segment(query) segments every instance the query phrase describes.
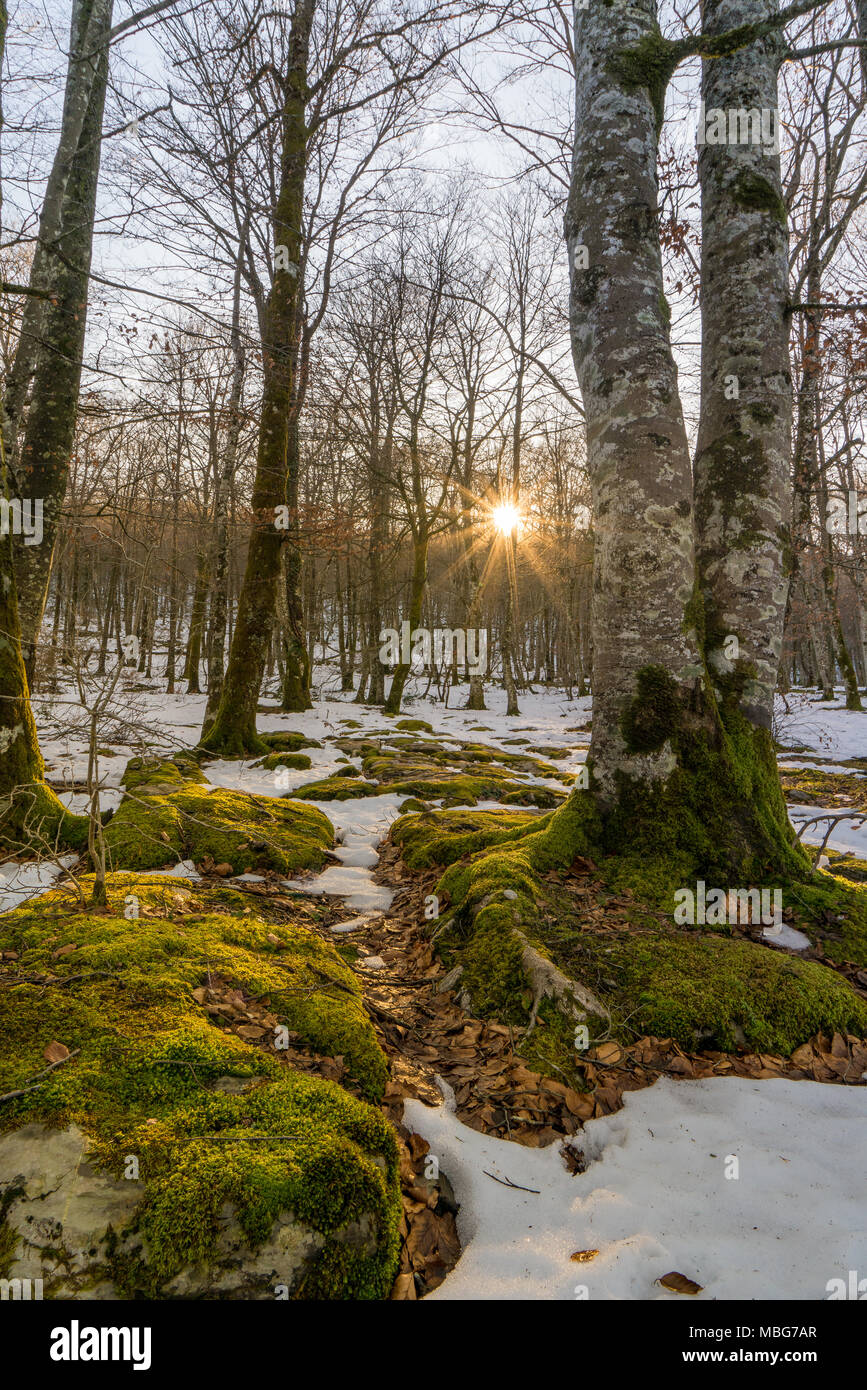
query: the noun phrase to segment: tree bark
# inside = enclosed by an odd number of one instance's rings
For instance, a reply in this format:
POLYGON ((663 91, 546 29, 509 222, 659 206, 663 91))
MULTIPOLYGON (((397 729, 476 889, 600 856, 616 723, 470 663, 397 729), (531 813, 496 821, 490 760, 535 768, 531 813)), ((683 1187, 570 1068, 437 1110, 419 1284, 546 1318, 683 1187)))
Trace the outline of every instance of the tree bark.
MULTIPOLYGON (((735 478, 729 495, 717 500, 713 489, 731 470, 712 471, 704 480, 701 505, 703 572, 708 575, 714 553, 720 557, 706 601, 698 588, 693 533, 692 476, 669 333, 669 313, 664 294, 658 219, 657 146, 670 53, 660 37, 654 0, 632 0, 576 12, 577 103, 574 166, 566 222, 572 277, 571 324, 573 351, 584 403, 594 520, 593 637, 593 721, 590 800, 599 815, 602 844, 647 878, 653 863, 669 884, 699 870, 731 883, 748 883, 774 869, 805 873, 806 859, 795 846, 781 791, 768 727, 753 724, 743 710, 765 716, 764 692, 775 682, 774 641, 782 622, 786 590, 780 573, 782 537, 766 538, 785 515, 780 498, 770 503, 777 520, 767 520, 752 474, 758 466, 752 428, 745 442, 746 496, 741 502, 735 478), (764 570, 747 546, 748 596, 735 613, 740 640, 756 668, 736 700, 718 702, 702 649, 704 605, 725 614, 725 591, 733 576, 718 535, 708 532, 708 518, 759 517, 764 570), (760 573, 773 610, 769 617, 758 605, 760 573)), ((766 266, 761 245, 765 209, 744 226, 741 208, 712 205, 706 212, 711 236, 718 236, 725 265, 705 292, 703 311, 730 323, 720 299, 732 250, 725 239, 741 228, 741 274, 749 281, 766 266)), ((779 461, 773 443, 784 432, 786 384, 774 381, 776 435, 762 444, 761 475, 776 480, 779 461)), ((732 107, 738 87, 713 86, 717 106, 732 107)), ((727 346, 722 336, 706 370, 714 382, 727 346)), ((721 532, 726 546, 732 541, 734 521, 721 532)), ((771 230, 774 256, 780 248, 780 230, 771 230)))
MULTIPOLYGON (((22 539, 13 546, 25 666, 32 682, 37 644, 47 595, 60 514, 65 494, 76 422, 86 324, 96 198, 100 164, 102 125, 108 74, 108 32, 111 26, 112 0, 92 0, 92 4, 75 15, 79 22, 72 35, 83 34, 83 56, 70 63, 69 125, 80 132, 62 192, 59 213, 53 207, 40 230, 39 285, 51 293, 51 301, 44 301, 37 326, 38 345, 22 337, 23 366, 14 370, 16 392, 26 387, 32 361, 32 394, 15 469, 18 494, 43 503, 43 537, 40 545, 26 547, 22 539), (87 95, 80 126, 81 87, 87 95)), ((70 155, 64 130, 56 162, 65 166, 70 155)), ((10 407, 10 444, 23 397, 10 407)))
MULTIPOLYGON (((274 245, 286 247, 286 266, 278 259, 266 309, 263 354, 264 385, 256 471, 252 499, 254 522, 225 681, 213 724, 201 742, 209 751, 230 756, 264 752, 265 746, 255 730, 258 697, 274 626, 277 585, 281 578, 281 553, 286 532, 278 529, 278 508, 289 506, 291 525, 297 526, 297 477, 295 484, 295 519, 287 486, 287 460, 293 416, 297 413, 298 390, 297 373, 302 292, 301 277, 303 206, 307 149, 306 109, 310 36, 316 0, 299 0, 291 21, 290 60, 284 86, 283 143, 279 192, 273 220, 274 245)), ((288 599, 291 583, 293 604, 297 590, 294 570, 286 581, 288 599)), ((298 617, 293 607, 289 620, 298 617)))

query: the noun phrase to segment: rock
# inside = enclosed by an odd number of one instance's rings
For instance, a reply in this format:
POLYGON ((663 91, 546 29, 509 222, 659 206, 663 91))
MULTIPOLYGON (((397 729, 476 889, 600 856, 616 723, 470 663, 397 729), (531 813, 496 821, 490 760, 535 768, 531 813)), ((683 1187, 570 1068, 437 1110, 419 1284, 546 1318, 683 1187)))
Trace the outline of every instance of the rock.
MULTIPOLYGON (((145 1190, 142 1181, 114 1179, 88 1162, 86 1136, 75 1125, 61 1131, 36 1124, 0 1136, 0 1203, 5 1204, 7 1228, 17 1247, 3 1275, 9 1279, 42 1279, 46 1298, 120 1300, 128 1295, 115 1283, 115 1270, 126 1261, 147 1261, 147 1245, 136 1232, 136 1211, 145 1190)), ((263 1243, 253 1248, 242 1230, 230 1203, 220 1209, 211 1263, 186 1266, 159 1290, 162 1294, 182 1298, 216 1297, 246 1299, 273 1299, 281 1286, 291 1294, 311 1259, 324 1247, 327 1238, 285 1211, 279 1213, 263 1243)), ((365 1215, 332 1234, 332 1239, 363 1254, 372 1255, 377 1245, 374 1220, 365 1215)))
POLYGON ((453 989, 463 975, 463 966, 457 965, 447 972, 447 974, 436 984, 436 993, 443 993, 453 989))

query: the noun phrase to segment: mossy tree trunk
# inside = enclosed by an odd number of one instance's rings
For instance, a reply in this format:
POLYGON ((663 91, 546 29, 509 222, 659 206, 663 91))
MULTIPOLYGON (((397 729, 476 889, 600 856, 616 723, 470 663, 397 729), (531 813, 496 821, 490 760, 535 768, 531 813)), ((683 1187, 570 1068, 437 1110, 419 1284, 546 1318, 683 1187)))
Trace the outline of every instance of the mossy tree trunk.
MULTIPOLYGON (((701 461, 698 503, 700 565, 695 558, 692 473, 671 346, 659 240, 657 150, 665 88, 677 56, 659 35, 655 1, 616 2, 576 12, 577 107, 573 176, 565 224, 572 274, 571 325, 573 352, 584 401, 594 520, 592 798, 600 814, 605 848, 663 861, 671 874, 720 873, 723 882, 744 883, 771 873, 803 872, 806 860, 794 844, 776 769, 769 723, 786 594, 781 561, 787 508, 780 474, 787 468, 787 364, 780 358, 785 294, 785 234, 769 173, 756 208, 743 207, 744 169, 704 162, 705 230, 721 261, 702 295, 707 349, 702 394, 716 393, 727 357, 740 363, 749 392, 730 421, 728 401, 703 400, 701 460, 712 450, 716 467, 701 461), (774 275, 762 298, 763 313, 777 312, 774 322, 758 321, 771 346, 754 348, 745 338, 757 320, 735 324, 719 302, 734 268, 730 239, 737 236, 742 280, 774 275), (707 655, 716 655, 727 632, 735 632, 751 666, 723 689, 705 661, 705 606, 711 616, 707 655), (757 535, 732 543, 746 518, 757 535), (732 586, 739 572, 745 575, 741 603, 732 586), (719 315, 713 338, 706 316, 719 315), (746 476, 738 482, 739 457, 746 476)), ((714 106, 738 107, 749 82, 739 67, 737 56, 712 63, 714 106)), ((762 5, 737 6, 748 21, 764 17, 762 5)), ((725 145, 711 152, 724 161, 733 151, 725 145)), ((742 285, 738 302, 752 303, 742 285)))
POLYGON ((187 694, 200 694, 199 676, 207 594, 210 577, 209 573, 207 552, 203 550, 197 555, 197 564, 188 640, 185 658, 183 677, 187 682, 187 694))
MULTIPOLYGON (((219 706, 202 743, 210 752, 230 756, 260 753, 266 748, 256 731, 257 704, 275 624, 277 588, 281 581, 282 551, 288 532, 280 528, 281 508, 289 506, 290 526, 297 526, 297 475, 295 479, 295 514, 287 491, 290 430, 298 404, 297 368, 303 293, 302 276, 303 209, 308 137, 306 117, 310 39, 316 0, 300 0, 291 19, 290 58, 284 83, 283 136, 279 191, 273 217, 274 246, 287 248, 285 255, 275 258, 275 273, 266 308, 263 345, 263 394, 256 469, 252 498, 253 526, 233 637, 219 706)), ((292 576, 286 580, 287 596, 295 580, 292 576)))
MULTIPOLYGON (((423 501, 413 521, 413 566, 410 583, 410 598, 408 614, 411 633, 421 625, 424 595, 427 578, 427 567, 429 536, 423 501)), ((410 664, 400 662, 396 667, 384 708, 386 713, 395 715, 400 712, 404 690, 411 668, 410 664)))
MULTIPOLYGON (((285 588, 286 621, 283 647, 284 665, 281 705, 282 710, 300 713, 312 707, 310 690, 311 664, 306 644, 302 587, 303 558, 299 509, 299 488, 301 461, 298 421, 298 386, 288 426, 286 499, 289 517, 289 530, 283 550, 283 577, 285 588)), ((298 373, 299 364, 297 352, 293 372, 298 373)))
MULTIPOLYGON (((781 650, 788 584, 784 561, 792 513, 791 466, 792 385, 789 358, 787 217, 781 194, 779 153, 768 143, 703 143, 698 158, 702 201, 702 368, 701 409, 695 469, 695 497, 698 577, 703 607, 705 657, 725 710, 732 704, 752 726, 769 730, 781 650)), ((786 45, 777 32, 703 65, 702 94, 706 110, 778 111, 777 69, 786 45)), ((765 0, 703 0, 703 31, 716 34, 767 16, 774 7, 765 0)))
POLYGON ((70 61, 61 137, 55 164, 67 173, 60 187, 50 186, 52 202, 41 220, 39 250, 33 266, 37 286, 52 296, 43 302, 37 323, 25 327, 39 336, 36 344, 22 337, 23 364, 15 363, 13 387, 18 395, 9 413, 11 432, 15 430, 28 382, 32 379, 31 400, 14 467, 17 495, 43 503, 43 536, 40 544, 27 546, 23 537, 13 545, 25 665, 32 682, 39 631, 47 597, 59 518, 65 495, 76 420, 87 315, 88 293, 104 108, 108 75, 108 39, 114 0, 92 0, 74 10, 70 61))
MULTIPOLYGON (((45 783, 43 763, 29 697, 27 674, 22 654, 12 533, 0 538, 0 846, 5 851, 39 850, 50 853, 70 830, 74 820, 45 783)), ((0 496, 10 496, 10 471, 7 464, 15 423, 2 402, 2 428, 0 432, 0 496)), ((6 0, 0 0, 0 69, 2 73, 8 18, 6 0)), ((0 135, 3 128, 2 94, 0 90, 0 135)), ((0 226, 2 230, 2 190, 0 186, 0 226)))
POLYGON ((240 306, 243 259, 246 252, 248 224, 245 220, 239 242, 234 276, 231 342, 233 367, 228 409, 228 426, 226 444, 221 465, 215 479, 213 556, 211 564, 212 576, 208 654, 208 694, 202 732, 203 737, 209 730, 218 709, 222 692, 228 610, 230 505, 233 480, 236 468, 242 422, 242 400, 246 366, 246 355, 241 331, 240 306))

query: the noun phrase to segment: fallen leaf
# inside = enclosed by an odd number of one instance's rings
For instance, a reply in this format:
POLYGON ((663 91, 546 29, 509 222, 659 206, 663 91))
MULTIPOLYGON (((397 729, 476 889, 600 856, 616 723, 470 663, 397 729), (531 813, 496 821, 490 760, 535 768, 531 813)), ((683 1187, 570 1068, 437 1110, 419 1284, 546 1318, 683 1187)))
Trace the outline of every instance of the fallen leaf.
POLYGON ((657 1281, 660 1285, 669 1290, 678 1293, 693 1296, 702 1291, 702 1286, 681 1273, 672 1271, 666 1274, 657 1281))
POLYGON ((69 1056, 69 1048, 65 1045, 58 1041, 54 1040, 44 1048, 43 1056, 49 1063, 53 1064, 63 1060, 69 1056))
POLYGON ((600 1252, 596 1249, 589 1249, 572 1252, 569 1260, 580 1263, 585 1263, 589 1262, 596 1257, 600 1252))

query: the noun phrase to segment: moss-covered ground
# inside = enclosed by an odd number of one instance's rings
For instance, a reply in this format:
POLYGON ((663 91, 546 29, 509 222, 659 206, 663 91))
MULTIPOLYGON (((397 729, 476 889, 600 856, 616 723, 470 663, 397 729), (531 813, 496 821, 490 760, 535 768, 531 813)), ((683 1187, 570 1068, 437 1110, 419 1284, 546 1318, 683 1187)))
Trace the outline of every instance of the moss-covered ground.
MULTIPOLYGON (((363 776, 354 786, 334 777, 303 785, 292 794, 300 800, 341 800, 390 792, 427 801, 442 801, 445 806, 472 806, 484 799, 511 804, 552 808, 564 802, 566 794, 560 786, 546 786, 525 779, 558 779, 561 783, 571 781, 571 774, 565 774, 553 764, 525 754, 514 754, 473 742, 448 747, 433 739, 417 739, 404 734, 387 734, 377 737, 353 737, 337 739, 337 746, 349 756, 361 759, 363 776)), ((424 722, 403 720, 399 728, 424 722)))
POLYGON ((399 1207, 395 1134, 373 1103, 382 1097, 387 1065, 363 1006, 355 976, 331 945, 305 927, 284 921, 276 932, 222 889, 223 902, 175 880, 117 873, 108 879, 108 908, 95 916, 58 890, 1 917, 0 1093, 23 1089, 0 1108, 0 1124, 7 1130, 37 1120, 60 1127, 74 1121, 92 1138, 94 1158, 119 1175, 127 1155, 137 1155, 146 1189, 136 1217, 148 1259, 129 1261, 111 1273, 128 1295, 155 1295, 186 1264, 208 1259, 224 1204, 230 1202, 250 1243, 264 1240, 279 1212, 288 1210, 327 1239, 305 1276, 302 1296, 385 1297, 394 1275, 399 1207), (296 1047, 343 1059, 355 1096, 334 1083, 294 1071, 274 1043, 282 1024, 296 1047), (339 1240, 339 1230, 363 1214, 372 1215, 375 1237, 373 1253, 339 1240), (255 1042, 231 1029, 233 1006, 243 1018, 246 1000, 272 1025, 255 1042), (44 1069, 43 1050, 56 1040, 76 1054, 27 1089, 44 1069), (207 1006, 208 988, 217 982, 236 991, 221 1011, 207 1006))
MULTIPOLYGON (((867 965, 867 888, 857 885, 857 868, 850 881, 810 869, 805 851, 803 874, 781 883, 785 920, 808 934, 813 946, 806 959, 760 941, 760 925, 678 928, 674 920, 676 878, 651 860, 642 881, 640 859, 624 865, 624 854, 606 854, 603 825, 591 797, 578 793, 553 814, 431 811, 404 816, 393 825, 391 835, 412 870, 443 870, 433 889, 445 906, 433 927, 437 945, 450 964, 462 965, 461 983, 475 1012, 517 1025, 527 1025, 536 1000, 523 953, 527 942, 566 976, 588 988, 611 1018, 586 1018, 592 1036, 616 1037, 627 1042, 645 1034, 673 1037, 685 1047, 749 1048, 787 1055, 817 1032, 867 1034, 867 997, 844 976, 846 967, 867 965)), ((574 1052, 575 1013, 548 999, 523 1050, 540 1066, 546 1057, 554 1075, 568 1067, 574 1052)))
POLYGON ((191 858, 196 863, 209 858, 216 864, 229 864, 234 873, 267 868, 286 874, 308 869, 321 870, 333 841, 332 825, 321 811, 293 800, 228 791, 207 785, 197 762, 180 757, 168 760, 132 759, 122 780, 126 794, 105 832, 110 867, 142 872, 191 858))

